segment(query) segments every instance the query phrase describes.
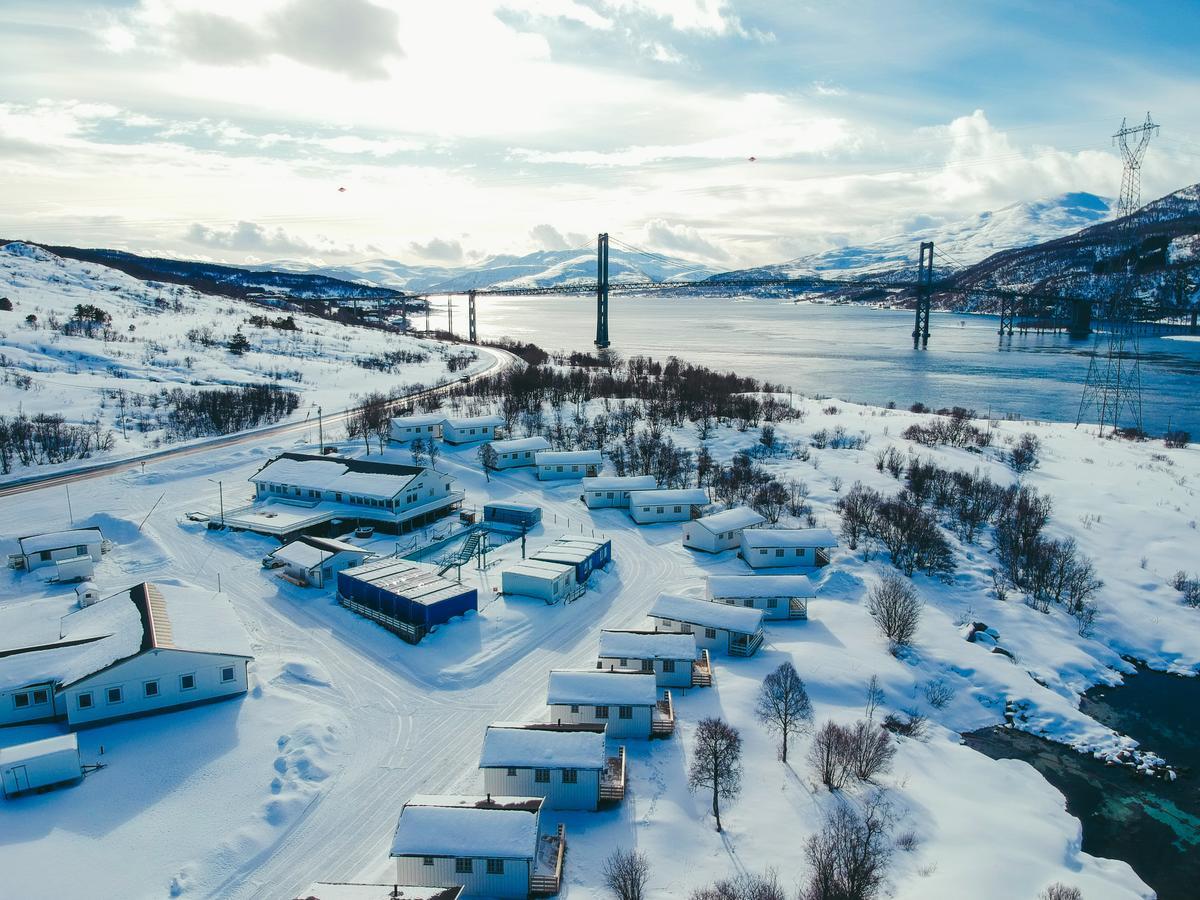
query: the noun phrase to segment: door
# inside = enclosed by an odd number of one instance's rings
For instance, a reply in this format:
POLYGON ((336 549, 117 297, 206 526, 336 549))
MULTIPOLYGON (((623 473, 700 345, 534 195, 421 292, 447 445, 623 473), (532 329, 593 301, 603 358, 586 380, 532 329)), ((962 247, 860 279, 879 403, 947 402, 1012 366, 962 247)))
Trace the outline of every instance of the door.
POLYGON ((30 786, 26 766, 22 765, 16 765, 4 771, 4 789, 5 793, 10 795, 30 790, 30 786))

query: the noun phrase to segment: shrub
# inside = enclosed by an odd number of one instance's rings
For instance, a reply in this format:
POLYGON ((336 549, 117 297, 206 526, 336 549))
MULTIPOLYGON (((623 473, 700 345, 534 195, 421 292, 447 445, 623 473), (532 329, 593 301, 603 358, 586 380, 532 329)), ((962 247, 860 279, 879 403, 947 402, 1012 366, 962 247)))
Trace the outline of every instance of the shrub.
POLYGON ((1008 454, 1008 463, 1015 473, 1022 474, 1037 467, 1040 462, 1041 445, 1039 439, 1031 432, 1022 433, 1014 446, 1008 454))
POLYGON ((872 589, 868 599, 868 610, 875 620, 878 628, 888 639, 893 653, 911 643, 920 621, 923 602, 912 584, 895 573, 887 573, 877 586, 872 589))
POLYGON ((720 879, 711 886, 693 890, 689 896, 689 900, 787 900, 786 892, 778 883, 777 875, 772 869, 763 875, 744 872, 728 879, 720 879))
POLYGON ((936 678, 924 683, 923 692, 928 703, 935 709, 943 709, 952 701, 955 695, 954 689, 942 679, 936 678))
POLYGON ((866 801, 860 811, 847 804, 839 803, 827 813, 822 829, 807 840, 805 847, 805 855, 810 871, 809 877, 800 894, 801 900, 872 900, 882 894, 892 853, 890 835, 893 822, 891 811, 882 794, 877 792, 866 801))
POLYGON ((1179 429, 1169 429, 1164 435, 1164 443, 1167 448, 1186 448, 1190 443, 1190 432, 1179 429))
POLYGON ((1038 896, 1038 900, 1082 900, 1082 891, 1077 887, 1065 885, 1059 881, 1050 885, 1041 892, 1038 896))
POLYGON ((643 900, 646 883, 649 877, 650 866, 648 857, 640 851, 617 848, 605 861, 602 873, 605 884, 619 900, 643 900))

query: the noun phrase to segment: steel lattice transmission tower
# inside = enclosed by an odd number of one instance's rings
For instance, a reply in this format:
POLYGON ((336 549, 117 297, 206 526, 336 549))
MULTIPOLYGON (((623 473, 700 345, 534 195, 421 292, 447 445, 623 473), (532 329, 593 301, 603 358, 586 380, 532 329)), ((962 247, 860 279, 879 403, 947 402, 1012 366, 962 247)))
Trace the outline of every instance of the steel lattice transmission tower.
MULTIPOLYGON (((1132 272, 1135 256, 1132 252, 1125 272, 1114 275, 1113 289, 1104 310, 1104 317, 1108 322, 1108 336, 1097 333, 1078 413, 1076 425, 1081 424, 1089 411, 1096 410, 1100 436, 1106 428, 1115 429, 1125 424, 1140 431, 1142 427, 1142 400, 1136 312, 1135 281, 1132 272)), ((1120 148, 1124 162, 1121 189, 1118 204, 1118 243, 1125 251, 1133 251, 1136 238, 1130 217, 1140 206, 1141 166, 1151 137, 1158 128, 1148 112, 1144 124, 1131 127, 1123 119, 1121 128, 1113 137, 1114 144, 1120 148)))

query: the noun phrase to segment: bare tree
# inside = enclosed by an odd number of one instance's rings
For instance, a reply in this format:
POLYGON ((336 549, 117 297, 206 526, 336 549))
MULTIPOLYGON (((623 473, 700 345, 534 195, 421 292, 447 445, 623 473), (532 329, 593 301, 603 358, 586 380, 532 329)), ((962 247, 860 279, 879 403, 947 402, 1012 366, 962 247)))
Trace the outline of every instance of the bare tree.
POLYGON ((498 454, 490 442, 481 445, 478 449, 476 455, 480 462, 485 474, 486 480, 490 482, 490 471, 496 467, 498 460, 498 454))
POLYGON ((1038 900, 1082 900, 1082 893, 1080 889, 1076 887, 1067 885, 1060 882, 1055 882, 1043 890, 1038 896, 1038 900))
POLYGON ((779 735, 781 739, 780 758, 782 762, 787 763, 789 738, 793 735, 799 735, 810 728, 813 716, 812 705, 803 682, 791 662, 784 662, 764 679, 757 699, 756 715, 766 726, 768 730, 779 735))
POLYGON ((702 789, 711 790, 712 810, 718 832, 722 831, 719 803, 720 799, 733 800, 740 791, 742 770, 741 757, 741 739, 738 730, 719 718, 709 716, 698 723, 689 775, 689 788, 694 794, 702 789))
POLYGON ((850 742, 849 730, 832 721, 827 721, 817 732, 809 752, 809 761, 817 773, 821 781, 831 790, 840 790, 848 781, 852 773, 852 763, 853 749, 850 742))
POLYGON ((650 864, 647 856, 640 851, 617 848, 605 861, 602 873, 606 885, 619 900, 642 900, 650 871, 650 864))
POLYGON ((436 463, 441 454, 441 448, 438 442, 432 438, 427 439, 425 451, 428 458, 430 467, 436 471, 436 463))
POLYGON ((805 856, 811 870, 808 881, 801 893, 801 900, 872 900, 882 894, 893 851, 890 837, 893 820, 891 811, 881 792, 874 792, 864 803, 860 812, 847 803, 838 803, 827 813, 822 830, 809 838, 805 847, 805 856))
POLYGON ((427 455, 427 447, 433 443, 432 438, 427 442, 424 437, 419 437, 412 440, 410 444, 410 451, 415 465, 420 466, 424 466, 427 455))
POLYGON ((878 775, 888 770, 896 753, 896 748, 888 731, 871 721, 863 720, 856 723, 851 730, 849 738, 851 752, 852 774, 859 781, 871 781, 878 775))
POLYGON ((878 675, 872 675, 868 685, 864 712, 868 721, 874 721, 874 715, 879 706, 883 703, 884 697, 884 693, 880 685, 878 675))
POLYGON ((689 896, 689 900, 787 900, 786 893, 779 883, 777 875, 774 870, 769 870, 762 875, 744 872, 732 878, 720 879, 709 886, 693 890, 689 896))
POLYGON ((880 584, 873 588, 868 599, 868 609, 881 632, 888 638, 891 650, 894 654, 901 648, 910 645, 914 637, 920 620, 923 604, 914 586, 904 578, 894 573, 887 573, 880 584))

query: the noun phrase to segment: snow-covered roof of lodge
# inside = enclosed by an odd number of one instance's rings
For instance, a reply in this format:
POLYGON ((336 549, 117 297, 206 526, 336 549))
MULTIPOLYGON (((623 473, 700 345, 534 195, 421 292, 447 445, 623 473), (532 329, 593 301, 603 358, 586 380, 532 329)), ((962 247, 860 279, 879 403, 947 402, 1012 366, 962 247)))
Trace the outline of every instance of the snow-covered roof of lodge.
POLYGON ((837 547, 838 541, 829 528, 807 528, 805 529, 749 529, 742 532, 742 540, 747 546, 755 548, 822 548, 837 547))
POLYGON ((416 563, 402 559, 389 558, 341 572, 342 576, 367 583, 413 602, 428 606, 457 597, 474 590, 462 584, 440 576, 432 566, 416 563))
POLYGON ((490 446, 498 453, 504 453, 545 450, 550 447, 549 441, 539 435, 530 437, 491 441, 490 446))
POLYGON ((418 795, 406 803, 400 815, 392 844, 391 855, 523 859, 533 858, 536 853, 540 811, 544 799, 532 797, 499 797, 418 795))
POLYGON ((625 476, 612 476, 600 475, 586 477, 582 480, 583 490, 588 491, 632 491, 653 490, 657 489, 657 480, 651 475, 625 476))
POLYGON ((536 512, 541 509, 536 505, 505 501, 491 501, 484 504, 484 509, 500 509, 524 512, 536 512))
POLYGON ((370 555, 371 551, 334 539, 303 536, 296 540, 282 546, 274 551, 270 555, 287 563, 306 569, 314 569, 339 553, 348 552, 364 555, 370 555))
POLYGON ((76 733, 72 732, 42 739, 0 748, 0 766, 14 765, 38 759, 65 751, 78 752, 78 743, 76 733))
POLYGON ((689 488, 685 489, 662 489, 631 492, 630 498, 631 504, 662 505, 706 505, 710 502, 706 492, 699 488, 689 488))
POLYGON ((336 459, 306 454, 286 453, 268 463, 248 480, 254 483, 274 483, 325 491, 329 490, 381 499, 391 499, 403 491, 425 469, 416 466, 343 458, 336 459))
POLYGON ((718 533, 752 527, 766 522, 765 517, 749 507, 743 506, 738 506, 720 512, 700 517, 695 520, 695 524, 699 525, 714 533, 718 533))
POLYGON ((73 594, 19 603, 0 608, 0 687, 17 687, 48 682, 70 685, 144 650, 163 648, 251 657, 246 632, 224 595, 194 587, 167 583, 143 583, 79 609, 73 594))
POLYGON ((623 630, 602 630, 599 643, 599 656, 603 658, 632 659, 651 659, 694 660, 698 656, 694 635, 651 631, 623 630))
POLYGON ((445 425, 455 429, 468 429, 474 427, 498 427, 506 424, 503 416, 495 414, 470 417, 445 417, 443 421, 445 425))
POLYGON ((659 594, 649 610, 651 616, 744 634, 754 634, 761 628, 763 615, 761 610, 714 603, 701 599, 663 593, 659 594))
POLYGON ((79 529, 39 534, 18 538, 22 554, 29 554, 75 546, 97 544, 103 542, 103 536, 99 528, 79 529))
POLYGON ((392 417, 391 420, 392 423, 403 426, 424 426, 441 424, 445 419, 445 415, 441 413, 421 413, 392 417))
POLYGON ((480 763, 480 768, 509 767, 543 767, 589 769, 605 769, 607 758, 604 726, 507 723, 494 723, 486 729, 480 763))
POLYGON ((657 701, 656 677, 652 674, 614 673, 594 670, 552 670, 549 675, 548 704, 631 705, 654 706, 657 701))
POLYGON ((299 900, 394 900, 398 897, 402 900, 458 900, 464 890, 463 886, 441 887, 387 884, 348 883, 334 882, 315 882, 298 896, 299 900))
POLYGON ((561 563, 538 559, 535 557, 520 561, 508 567, 505 571, 540 579, 553 580, 563 575, 574 571, 573 566, 561 563))
POLYGON ((805 597, 813 597, 817 593, 806 575, 710 575, 707 579, 708 595, 717 598, 805 597))
POLYGON ((599 450, 587 450, 559 451, 546 450, 538 452, 535 456, 535 463, 539 466, 570 464, 589 464, 600 465, 603 461, 603 456, 599 450))

